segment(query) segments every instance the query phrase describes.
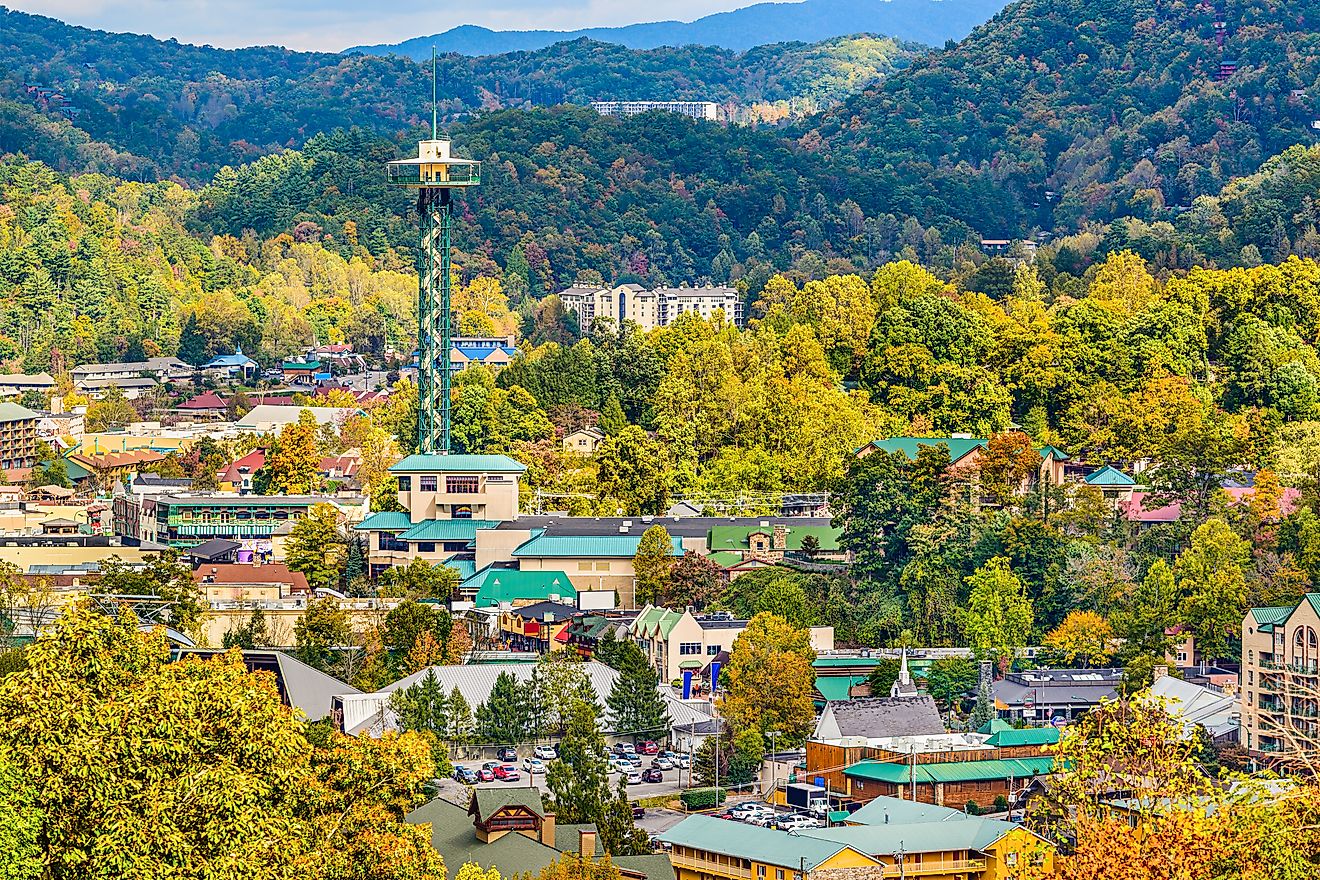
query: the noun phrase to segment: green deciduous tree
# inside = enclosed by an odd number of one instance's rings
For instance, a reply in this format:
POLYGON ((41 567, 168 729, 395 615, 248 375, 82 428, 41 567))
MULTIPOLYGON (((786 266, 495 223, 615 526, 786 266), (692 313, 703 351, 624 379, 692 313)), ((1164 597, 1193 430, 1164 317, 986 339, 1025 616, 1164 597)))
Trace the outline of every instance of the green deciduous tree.
POLYGON ((598 480, 602 496, 617 501, 625 515, 656 514, 663 513, 671 488, 670 474, 662 444, 648 437, 638 426, 629 426, 613 437, 608 438, 597 451, 598 480))
POLYGON ((339 586, 346 541, 341 530, 344 515, 330 503, 314 504, 304 516, 294 522, 284 548, 285 560, 290 569, 303 573, 313 588, 334 588, 339 586))
POLYGON ((1195 634, 1198 649, 1208 658, 1226 657, 1246 609, 1248 590, 1246 574, 1250 560, 1250 543, 1238 536, 1223 520, 1211 519, 1193 531, 1189 547, 1177 559, 1173 571, 1182 600, 1180 618, 1195 634))
POLYGON ((671 539, 666 529, 660 525, 654 525, 647 529, 639 541, 633 562, 635 576, 634 589, 636 606, 653 603, 665 594, 669 584, 673 563, 673 549, 671 539))
POLYGON ((796 628, 772 613, 761 613, 752 618, 734 643, 728 664, 720 677, 725 694, 720 707, 736 734, 749 729, 763 733, 777 729, 782 736, 780 741, 789 746, 803 742, 812 729, 814 714, 812 699, 815 677, 811 665, 816 657, 807 630, 796 628))
POLYGON ((994 557, 965 579, 970 590, 963 626, 969 644, 980 656, 998 659, 1010 657, 1015 649, 1026 645, 1031 634, 1033 619, 1032 604, 1021 581, 1010 568, 1008 560, 1002 557, 994 557))

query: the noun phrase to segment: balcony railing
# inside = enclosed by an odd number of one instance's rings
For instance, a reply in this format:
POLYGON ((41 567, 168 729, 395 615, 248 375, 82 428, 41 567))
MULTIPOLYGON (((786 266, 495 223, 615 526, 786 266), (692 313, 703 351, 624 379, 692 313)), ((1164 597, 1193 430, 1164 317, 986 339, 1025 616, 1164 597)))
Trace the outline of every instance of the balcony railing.
POLYGON ((986 867, 986 859, 965 859, 961 860, 931 861, 923 860, 919 863, 909 863, 902 866, 894 865, 884 867, 882 877, 902 877, 961 872, 983 871, 986 867))
POLYGON ((684 867, 697 871, 714 875, 735 878, 752 878, 751 868, 674 853, 670 852, 670 861, 676 867, 684 867))

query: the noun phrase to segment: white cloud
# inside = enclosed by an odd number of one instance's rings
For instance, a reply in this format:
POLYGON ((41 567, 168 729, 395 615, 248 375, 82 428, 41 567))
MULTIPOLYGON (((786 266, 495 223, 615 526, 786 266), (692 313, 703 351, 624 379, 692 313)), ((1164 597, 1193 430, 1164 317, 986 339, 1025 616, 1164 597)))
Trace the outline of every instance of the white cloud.
POLYGON ((709 13, 746 6, 749 0, 673 0, 658 14, 654 7, 631 0, 589 0, 579 3, 553 0, 463 0, 444 6, 422 0, 396 0, 385 5, 365 4, 357 0, 7 0, 11 8, 50 16, 71 23, 108 31, 146 33, 159 38, 231 48, 250 45, 277 44, 296 49, 337 51, 350 45, 395 42, 471 23, 499 30, 550 29, 564 30, 600 26, 615 26, 660 18, 689 20, 709 13))

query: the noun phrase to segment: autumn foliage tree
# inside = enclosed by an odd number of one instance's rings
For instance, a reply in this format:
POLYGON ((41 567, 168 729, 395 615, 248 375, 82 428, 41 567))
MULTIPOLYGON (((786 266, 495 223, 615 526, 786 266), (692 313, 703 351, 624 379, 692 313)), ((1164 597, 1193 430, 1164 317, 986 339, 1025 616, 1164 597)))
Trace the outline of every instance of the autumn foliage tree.
POLYGON ((1041 457, 1034 447, 1030 437, 1021 431, 1010 431, 991 436, 977 463, 980 475, 982 490, 997 503, 1006 506, 1023 493, 1030 480, 1040 472, 1041 457))
POLYGON ((213 877, 291 880, 411 880, 442 875, 444 868, 425 828, 403 824, 403 814, 423 800, 422 783, 435 775, 430 749, 412 734, 358 739, 335 734, 323 745, 314 745, 304 736, 305 726, 282 701, 273 676, 248 672, 236 652, 205 660, 193 656, 173 662, 163 634, 139 632, 131 614, 112 619, 78 606, 69 611, 27 651, 27 667, 0 680, 0 756, 7 756, 23 779, 40 779, 28 813, 38 824, 46 877, 213 877))
POLYGON ((1084 667, 1099 666, 1112 655, 1113 629, 1106 619, 1094 611, 1073 611, 1053 630, 1044 637, 1043 646, 1049 651, 1051 660, 1063 666, 1080 666, 1084 667))
POLYGON ((734 642, 729 662, 720 677, 725 694, 720 707, 735 732, 751 729, 763 734, 771 730, 780 731, 780 742, 789 745, 801 743, 811 731, 814 714, 812 699, 815 677, 811 665, 816 656, 807 630, 795 628, 776 615, 766 612, 754 616, 734 642))

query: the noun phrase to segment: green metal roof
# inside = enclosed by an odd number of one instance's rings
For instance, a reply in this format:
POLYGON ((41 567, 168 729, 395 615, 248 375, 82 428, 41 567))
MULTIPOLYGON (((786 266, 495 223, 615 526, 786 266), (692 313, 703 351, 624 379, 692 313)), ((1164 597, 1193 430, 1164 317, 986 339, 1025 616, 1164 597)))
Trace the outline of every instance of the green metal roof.
POLYGON ((816 668, 820 668, 864 666, 871 667, 878 666, 882 658, 878 657, 818 657, 811 665, 816 668))
POLYGON ((724 568, 728 568, 744 561, 741 553, 733 551, 715 551, 707 554, 707 557, 714 562, 724 568))
POLYGON ((873 825, 896 824, 900 825, 930 822, 958 821, 966 818, 966 814, 961 810, 898 798, 881 796, 873 799, 848 817, 848 821, 853 824, 873 825))
MULTIPOLYGON (((715 526, 708 531, 708 543, 711 551, 740 550, 750 549, 749 535, 756 533, 772 534, 774 526, 763 527, 756 526, 747 527, 729 526, 715 526)), ((821 550, 833 551, 839 549, 839 537, 843 529, 826 526, 800 526, 789 523, 780 523, 786 526, 785 545, 787 550, 798 551, 802 549, 802 540, 809 536, 815 537, 821 550)))
POLYGON ((680 669, 701 669, 704 665, 702 660, 690 658, 680 661, 679 666, 680 669))
POLYGON ((1282 623, 1295 611, 1295 607, 1260 607, 1251 609, 1250 614, 1262 631, 1270 631, 1274 625, 1282 623))
POLYGON ((650 637, 653 631, 667 637, 684 613, 676 612, 660 606, 653 606, 644 610, 635 620, 632 626, 632 631, 645 637, 650 637))
POLYGON ((1070 456, 1058 448, 1051 445, 1047 445, 1038 449, 1043 459, 1052 455, 1056 460, 1063 461, 1070 460, 1070 456))
MULTIPOLYGON (((1022 779, 1048 774, 1053 771, 1054 759, 1051 755, 1028 758, 976 760, 915 765, 915 778, 918 784, 979 781, 1013 778, 1022 779)), ((903 764, 862 761, 843 770, 847 776, 899 784, 907 783, 913 774, 913 769, 903 764)))
POLYGON ((989 441, 985 438, 955 438, 949 437, 931 438, 891 437, 876 440, 869 444, 874 449, 888 453, 901 452, 910 459, 915 460, 921 446, 935 446, 944 445, 948 449, 951 461, 957 461, 973 450, 983 446, 989 441))
POLYGON ((1008 722, 1000 718, 996 717, 990 719, 977 730, 978 733, 990 735, 1001 731, 1013 729, 1012 725, 1008 722))
POLYGON ((470 559, 460 559, 453 557, 449 557, 439 564, 456 571, 461 579, 466 579, 471 577, 476 572, 475 561, 470 559))
POLYGON ((469 519, 433 519, 419 522, 398 536, 400 540, 408 542, 431 541, 474 541, 476 531, 494 528, 499 525, 499 521, 493 521, 469 519))
MULTIPOLYGON (((599 557, 630 558, 636 555, 642 535, 617 535, 563 536, 541 535, 526 542, 511 552, 514 557, 545 557, 588 558, 599 557)), ((681 537, 671 537, 671 556, 683 556, 681 537)))
POLYGON ((0 423, 5 423, 17 421, 22 421, 35 420, 39 418, 39 414, 26 407, 16 403, 8 401, 0 402, 0 423))
POLYGON ((452 454, 448 455, 414 454, 406 457, 388 469, 394 473, 450 473, 459 472, 522 473, 527 469, 524 465, 505 455, 466 455, 452 454))
POLYGON ((366 517, 355 529, 362 531, 401 531, 409 529, 413 526, 408 513, 397 511, 385 511, 373 513, 366 517))
POLYGON ((1112 486, 1129 487, 1137 485, 1134 479, 1116 468, 1107 465, 1087 475, 1084 479, 1087 484, 1098 486, 1112 486))
POLYGON ((845 701, 850 699, 849 691, 852 686, 865 683, 868 679, 868 675, 849 675, 847 676, 820 676, 816 678, 815 685, 816 689, 826 701, 845 701))
POLYGON ((525 571, 487 566, 469 576, 459 587, 463 592, 475 590, 475 607, 488 607, 518 601, 546 601, 554 594, 564 598, 576 598, 578 594, 567 574, 561 571, 525 571))
POLYGON ((544 815, 544 809, 539 790, 531 787, 501 787, 492 788, 476 788, 473 792, 479 818, 483 819, 508 806, 519 806, 530 810, 538 815, 544 815))
POLYGON ((940 822, 923 822, 853 825, 824 829, 806 829, 799 833, 815 839, 849 845, 853 849, 871 856, 890 855, 900 850, 909 853, 927 853, 969 850, 981 852, 1008 833, 1021 827, 1014 823, 963 815, 961 819, 952 819, 940 822))
POLYGON ((847 844, 818 839, 802 833, 791 835, 780 831, 748 825, 732 825, 729 821, 702 815, 690 815, 668 830, 658 835, 659 839, 668 843, 797 870, 803 865, 812 870, 838 853, 850 848, 847 844))
POLYGON ((991 735, 984 745, 995 747, 1009 747, 1035 745, 1048 745, 1058 743, 1060 739, 1060 731, 1054 727, 1040 727, 1034 728, 1001 730, 991 735))

